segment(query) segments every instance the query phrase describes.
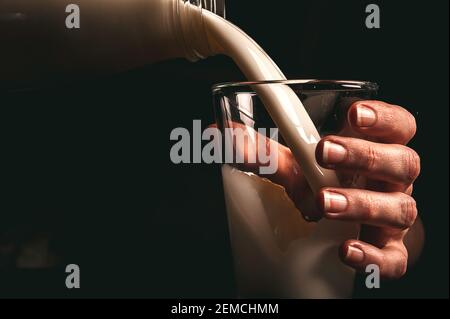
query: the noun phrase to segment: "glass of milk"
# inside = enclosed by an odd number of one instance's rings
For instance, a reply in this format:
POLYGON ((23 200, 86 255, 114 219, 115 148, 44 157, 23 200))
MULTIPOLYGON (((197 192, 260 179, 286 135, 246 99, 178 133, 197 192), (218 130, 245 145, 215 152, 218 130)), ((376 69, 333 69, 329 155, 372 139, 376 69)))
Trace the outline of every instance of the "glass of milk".
POLYGON ((377 93, 378 87, 375 83, 351 81, 294 80, 292 81, 228 83, 213 86, 213 92, 216 121, 221 134, 223 155, 222 175, 239 297, 324 298, 350 298, 353 290, 354 271, 342 263, 338 256, 338 248, 343 241, 358 237, 359 225, 326 220, 312 221, 302 215, 299 207, 315 205, 308 193, 308 185, 302 174, 300 166, 292 158, 287 162, 285 144, 269 114, 256 93, 261 87, 282 84, 290 87, 299 97, 321 136, 332 134, 346 134, 345 125, 347 111, 351 104, 359 100, 373 99, 377 93), (285 185, 295 185, 288 190, 285 185))

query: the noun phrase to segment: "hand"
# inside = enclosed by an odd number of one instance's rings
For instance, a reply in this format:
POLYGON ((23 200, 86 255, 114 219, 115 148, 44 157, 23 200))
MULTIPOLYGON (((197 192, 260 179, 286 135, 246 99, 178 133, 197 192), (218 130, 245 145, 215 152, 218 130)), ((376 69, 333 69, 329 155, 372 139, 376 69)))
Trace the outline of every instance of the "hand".
MULTIPOLYGON (((355 103, 349 108, 346 121, 338 135, 325 136, 318 144, 316 150, 316 160, 322 167, 335 170, 340 179, 342 188, 323 188, 315 197, 309 187, 289 149, 273 140, 267 140, 266 148, 278 150, 278 169, 276 173, 267 177, 274 182, 282 185, 302 214, 312 219, 323 218, 353 222, 362 224, 360 240, 349 240, 343 243, 340 250, 340 255, 344 263, 358 270, 364 270, 367 264, 377 264, 380 268, 381 276, 385 278, 399 278, 406 272, 408 261, 408 251, 404 242, 405 237, 412 226, 416 229, 412 242, 416 243, 413 254, 416 255, 423 241, 423 233, 420 222, 416 223, 417 211, 415 200, 411 196, 414 182, 420 171, 420 159, 415 151, 405 146, 416 133, 416 125, 414 117, 403 108, 378 101, 361 101, 355 103)), ((245 162, 244 169, 256 172, 259 165, 245 162)), ((250 147, 236 151, 244 153, 244 159, 248 159, 249 152, 256 151, 250 147)), ((243 125, 232 122, 234 127, 243 125)))
POLYGON ((365 189, 345 188, 323 188, 318 195, 318 206, 326 218, 336 220, 351 221, 363 224, 359 240, 349 240, 341 246, 341 257, 345 263, 359 270, 363 270, 367 264, 377 264, 380 268, 381 275, 386 278, 398 278, 407 271, 408 251, 404 244, 404 239, 408 231, 415 223, 417 216, 416 202, 411 196, 414 182, 420 172, 420 159, 416 152, 405 146, 416 133, 416 125, 414 117, 401 107, 377 101, 362 101, 354 104, 349 109, 347 122, 340 136, 328 136, 321 140, 316 149, 316 158, 319 164, 325 168, 336 170, 344 181, 354 180, 356 175, 361 175, 367 178, 365 189))

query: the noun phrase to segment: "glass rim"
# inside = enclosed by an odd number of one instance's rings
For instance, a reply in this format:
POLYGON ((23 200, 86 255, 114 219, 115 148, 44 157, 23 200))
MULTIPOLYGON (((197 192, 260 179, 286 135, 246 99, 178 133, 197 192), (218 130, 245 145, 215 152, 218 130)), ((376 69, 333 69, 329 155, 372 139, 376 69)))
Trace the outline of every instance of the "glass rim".
MULTIPOLYGON (((375 91, 379 89, 378 84, 373 82, 368 81, 348 80, 332 80, 310 79, 295 79, 293 80, 285 80, 263 81, 254 81, 232 82, 225 82, 216 84, 212 86, 212 91, 215 92, 225 89, 229 88, 250 87, 254 85, 276 84, 297 85, 307 84, 328 85, 333 85, 339 87, 337 88, 335 87, 327 89, 316 89, 319 90, 341 91, 350 90, 352 91, 357 90, 375 91)), ((305 91, 317 91, 314 89, 305 89, 305 91)))

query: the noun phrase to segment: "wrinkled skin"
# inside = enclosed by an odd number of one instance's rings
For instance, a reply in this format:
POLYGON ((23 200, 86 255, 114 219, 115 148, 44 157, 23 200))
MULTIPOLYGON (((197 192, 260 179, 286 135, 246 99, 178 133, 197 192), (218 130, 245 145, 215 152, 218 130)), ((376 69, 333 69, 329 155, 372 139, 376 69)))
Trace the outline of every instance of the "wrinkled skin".
MULTIPOLYGON (((379 101, 359 101, 352 104, 339 134, 324 137, 316 147, 316 161, 324 168, 335 170, 341 182, 342 188, 322 188, 318 194, 313 194, 288 148, 256 133, 257 138, 264 138, 266 143, 257 145, 266 145, 267 152, 276 150, 278 155, 278 169, 275 174, 266 176, 274 182, 282 185, 295 204, 303 214, 310 219, 323 218, 362 223, 360 240, 349 239, 341 245, 340 256, 344 263, 362 272, 368 264, 377 264, 380 268, 380 273, 383 278, 392 279, 399 278, 406 272, 407 266, 416 260, 422 248, 424 237, 423 228, 417 212, 416 203, 412 196, 413 184, 420 172, 420 159, 416 152, 406 145, 416 133, 416 123, 414 117, 404 108, 379 101)), ((255 148, 244 144, 238 151, 244 155, 244 170, 256 172, 261 165, 248 162, 250 152, 256 152, 255 148)), ((228 123, 233 127, 252 129, 236 123, 228 123)))

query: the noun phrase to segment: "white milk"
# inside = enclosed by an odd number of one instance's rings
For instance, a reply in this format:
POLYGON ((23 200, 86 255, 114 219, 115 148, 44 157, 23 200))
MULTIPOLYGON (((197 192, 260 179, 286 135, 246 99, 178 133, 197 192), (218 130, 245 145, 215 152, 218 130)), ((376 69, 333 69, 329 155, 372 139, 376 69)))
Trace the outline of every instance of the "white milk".
MULTIPOLYGON (((345 240, 358 237, 358 226, 352 224, 323 220, 316 224, 307 223, 291 201, 282 187, 255 175, 243 173, 225 164, 222 169, 223 179, 235 265, 238 278, 239 289, 243 297, 265 296, 270 297, 327 298, 341 298, 350 297, 353 285, 354 271, 342 263, 338 256, 338 247, 345 240)), ((304 174, 314 192, 325 186, 339 186, 335 172, 320 168, 315 159, 315 148, 320 138, 319 134, 298 97, 289 86, 281 84, 253 85, 253 86, 300 165, 304 174)), ((206 30, 214 51, 230 56, 244 73, 249 81, 286 80, 279 68, 256 43, 237 27, 221 18, 208 12, 204 12, 206 30)))
MULTIPOLYGON (((282 84, 272 84, 270 85, 254 85, 253 87, 264 104, 268 112, 279 129, 283 137, 301 166, 304 174, 310 185, 315 192, 325 186, 339 186, 338 181, 334 172, 320 167, 315 160, 315 148, 320 139, 320 135, 312 122, 300 100, 295 93, 289 86, 282 84)), ((285 76, 270 58, 251 38, 238 28, 229 22, 209 12, 204 11, 205 28, 210 42, 215 53, 220 53, 230 56, 245 75, 249 81, 263 81, 286 80, 285 76)))
POLYGON ((351 296, 354 276, 354 271, 342 263, 338 257, 338 248, 341 243, 357 232, 356 227, 345 223, 323 220, 317 223, 307 223, 287 195, 283 187, 250 173, 244 173, 224 164, 222 171, 232 247, 240 297, 325 298, 347 298, 351 296))

